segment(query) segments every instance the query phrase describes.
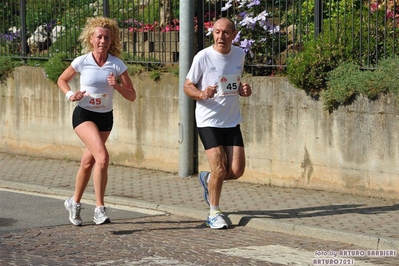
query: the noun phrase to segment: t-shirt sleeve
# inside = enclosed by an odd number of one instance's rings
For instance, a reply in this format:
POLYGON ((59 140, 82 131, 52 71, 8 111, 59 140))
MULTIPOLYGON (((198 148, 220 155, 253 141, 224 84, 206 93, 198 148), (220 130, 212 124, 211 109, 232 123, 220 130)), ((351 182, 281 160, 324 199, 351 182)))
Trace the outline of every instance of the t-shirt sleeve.
POLYGON ((122 60, 118 59, 118 64, 113 66, 116 71, 118 77, 119 76, 123 74, 127 69, 127 66, 126 65, 122 60))
POLYGON ((81 72, 82 68, 82 58, 81 56, 76 58, 71 62, 71 64, 72 68, 77 72, 81 72))
POLYGON ((201 61, 201 57, 198 53, 193 59, 193 61, 189 71, 186 77, 189 80, 195 84, 198 84, 203 72, 201 68, 200 59, 201 61))

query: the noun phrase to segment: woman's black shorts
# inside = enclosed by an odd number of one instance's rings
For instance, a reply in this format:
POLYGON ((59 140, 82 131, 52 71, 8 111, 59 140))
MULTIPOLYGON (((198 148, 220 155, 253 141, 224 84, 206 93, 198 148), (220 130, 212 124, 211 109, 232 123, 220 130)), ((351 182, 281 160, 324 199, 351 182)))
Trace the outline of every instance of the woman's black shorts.
POLYGON ((96 124, 100 132, 101 131, 111 131, 111 130, 113 126, 113 111, 112 111, 105 113, 101 113, 90 111, 80 107, 81 106, 77 106, 74 110, 72 120, 73 127, 74 129, 83 122, 90 121, 96 124))
POLYGON ((231 128, 222 128, 208 127, 198 128, 198 133, 203 144, 205 150, 216 147, 221 146, 244 146, 243 142, 242 133, 241 135, 240 124, 235 127, 231 128))

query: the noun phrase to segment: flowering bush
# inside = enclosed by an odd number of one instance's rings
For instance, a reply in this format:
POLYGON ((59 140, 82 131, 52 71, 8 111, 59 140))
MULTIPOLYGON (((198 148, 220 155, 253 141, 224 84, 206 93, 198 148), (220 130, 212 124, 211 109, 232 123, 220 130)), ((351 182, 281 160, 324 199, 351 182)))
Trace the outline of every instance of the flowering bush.
POLYGON ((179 31, 179 20, 175 19, 173 19, 171 24, 166 25, 162 25, 162 26, 156 21, 155 20, 153 24, 140 22, 134 19, 130 19, 125 21, 124 26, 125 27, 131 32, 144 32, 157 31, 164 32, 175 31, 179 31))
MULTIPOLYGON (((271 15, 266 10, 261 7, 261 0, 229 0, 222 9, 221 11, 232 11, 231 19, 235 22, 238 33, 233 43, 241 47, 247 53, 247 62, 264 66, 269 65, 273 65, 274 61, 272 56, 277 47, 273 47, 274 44, 281 43, 285 43, 277 40, 281 37, 280 32, 280 27, 274 24, 271 15)), ((279 46, 278 49, 286 49, 284 47, 279 46)), ((209 28, 209 35, 213 29, 209 28)))
POLYGON ((372 14, 378 11, 383 11, 387 20, 389 24, 396 25, 394 26, 399 27, 399 0, 372 0, 370 6, 370 11, 372 14))
POLYGON ((11 54, 20 52, 20 37, 19 32, 15 27, 15 31, 11 31, 8 33, 4 34, 0 34, 0 44, 5 44, 5 45, 7 48, 7 53, 11 53, 11 54))

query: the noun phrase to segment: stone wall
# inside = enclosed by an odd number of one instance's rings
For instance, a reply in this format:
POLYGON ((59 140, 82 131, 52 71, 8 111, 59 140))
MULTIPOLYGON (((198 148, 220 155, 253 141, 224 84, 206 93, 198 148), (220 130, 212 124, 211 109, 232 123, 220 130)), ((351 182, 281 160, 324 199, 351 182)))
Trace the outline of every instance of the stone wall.
MULTIPOLYGON (((243 78, 253 86, 253 97, 240 99, 244 119, 242 127, 246 150, 247 168, 242 181, 290 187, 300 187, 390 198, 399 198, 399 154, 399 108, 390 96, 381 96, 379 100, 373 101, 360 97, 352 105, 339 108, 331 113, 323 109, 322 102, 311 99, 301 90, 295 89, 286 78, 252 77, 243 78)), ((78 160, 84 147, 73 131, 71 124, 71 115, 76 104, 67 101, 56 85, 47 79, 43 69, 31 67, 18 67, 6 82, 0 85, 0 151, 10 153, 53 158, 78 160)), ((114 102, 115 124, 107 145, 110 153, 112 163, 122 165, 174 172, 178 171, 179 148, 178 139, 179 107, 179 79, 171 74, 164 74, 158 82, 153 81, 145 74, 132 77, 138 93, 137 100, 132 103, 125 100, 117 93, 114 102)), ((199 170, 209 169, 202 146, 199 143, 199 170)), ((78 78, 71 83, 75 91, 78 87, 78 78)))

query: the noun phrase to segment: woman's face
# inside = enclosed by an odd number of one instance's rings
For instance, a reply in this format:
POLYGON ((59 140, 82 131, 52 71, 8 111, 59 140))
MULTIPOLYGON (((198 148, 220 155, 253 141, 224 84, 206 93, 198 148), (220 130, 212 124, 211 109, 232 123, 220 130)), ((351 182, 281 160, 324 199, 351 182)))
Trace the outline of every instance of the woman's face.
POLYGON ((90 39, 90 42, 93 46, 93 50, 96 52, 100 53, 104 53, 108 52, 111 42, 111 32, 109 28, 96 27, 93 34, 90 39))

